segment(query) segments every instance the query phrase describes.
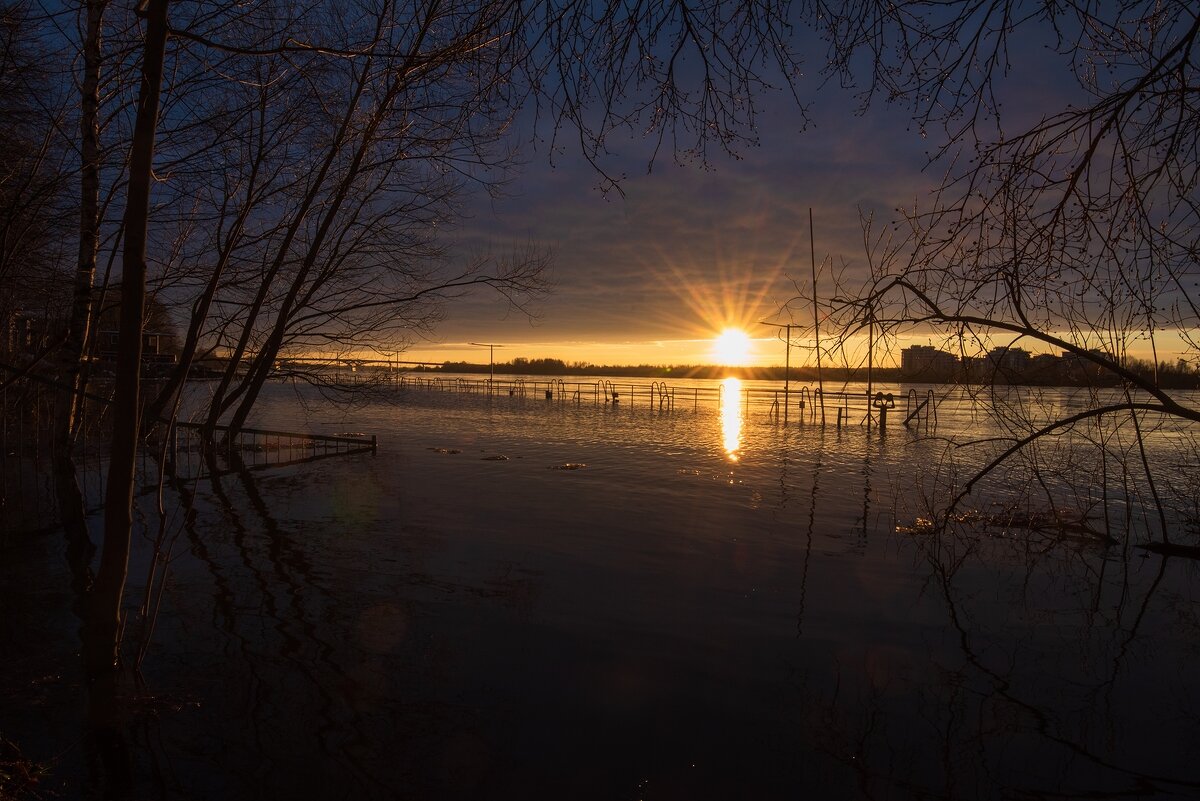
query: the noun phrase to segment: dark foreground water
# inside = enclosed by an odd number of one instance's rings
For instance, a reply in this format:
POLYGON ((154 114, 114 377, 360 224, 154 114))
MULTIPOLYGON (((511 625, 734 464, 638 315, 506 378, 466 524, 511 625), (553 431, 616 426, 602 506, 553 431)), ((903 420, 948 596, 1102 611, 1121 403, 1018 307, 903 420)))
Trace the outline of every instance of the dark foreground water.
MULTIPOLYGON (((1125 536, 1116 544, 1013 527, 984 527, 936 538, 908 525, 941 490, 939 471, 954 471, 943 442, 893 430, 885 441, 856 427, 839 432, 704 412, 672 413, 430 395, 336 411, 318 402, 307 410, 281 390, 262 413, 275 427, 378 433, 379 453, 204 478, 167 493, 168 580, 139 682, 127 681, 123 747, 86 737, 75 618, 62 542, 53 533, 19 540, 0 555, 0 733, 49 770, 35 788, 41 797, 427 799, 1200 798, 1200 575, 1195 561, 1147 553, 1125 536)), ((140 602, 151 549, 142 535, 131 570, 130 607, 140 602)), ((157 530, 153 498, 142 498, 145 532, 157 530)), ((1092 485, 1076 492, 1084 501, 1105 494, 1092 485)), ((1092 515, 1121 516, 1115 500, 1092 515)))

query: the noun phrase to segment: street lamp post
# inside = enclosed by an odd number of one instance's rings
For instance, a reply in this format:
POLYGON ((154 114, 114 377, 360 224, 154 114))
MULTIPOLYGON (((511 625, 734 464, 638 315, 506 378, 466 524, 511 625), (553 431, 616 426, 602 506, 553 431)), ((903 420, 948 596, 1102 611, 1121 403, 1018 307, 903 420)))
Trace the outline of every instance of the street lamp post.
POLYGON ((503 347, 503 345, 490 343, 478 343, 472 342, 468 344, 476 346, 489 348, 489 382, 488 386, 489 392, 489 397, 492 393, 494 376, 494 349, 498 347, 503 347))

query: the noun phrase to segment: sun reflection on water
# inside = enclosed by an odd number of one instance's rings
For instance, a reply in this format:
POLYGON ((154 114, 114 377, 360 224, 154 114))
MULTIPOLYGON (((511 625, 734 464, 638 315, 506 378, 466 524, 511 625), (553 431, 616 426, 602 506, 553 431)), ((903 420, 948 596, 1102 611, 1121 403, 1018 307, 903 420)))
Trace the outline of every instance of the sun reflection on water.
POLYGON ((724 450, 728 459, 735 462, 739 459, 738 451, 741 445, 741 436, 743 423, 740 404, 741 382, 738 378, 730 377, 723 380, 721 384, 721 421, 724 450))

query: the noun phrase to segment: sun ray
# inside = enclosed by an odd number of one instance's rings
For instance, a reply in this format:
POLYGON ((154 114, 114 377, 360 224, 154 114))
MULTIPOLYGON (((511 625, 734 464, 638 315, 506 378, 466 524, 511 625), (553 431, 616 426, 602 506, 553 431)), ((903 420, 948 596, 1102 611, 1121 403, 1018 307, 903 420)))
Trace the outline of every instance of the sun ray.
POLYGON ((780 293, 787 282, 786 265, 791 261, 793 253, 790 248, 783 257, 765 263, 751 255, 742 254, 745 260, 715 254, 709 264, 693 263, 664 250, 655 251, 655 264, 647 268, 658 280, 658 285, 679 299, 677 308, 664 307, 659 320, 680 334, 701 337, 712 336, 708 332, 734 327, 749 330, 761 319, 777 311, 782 300, 780 293))

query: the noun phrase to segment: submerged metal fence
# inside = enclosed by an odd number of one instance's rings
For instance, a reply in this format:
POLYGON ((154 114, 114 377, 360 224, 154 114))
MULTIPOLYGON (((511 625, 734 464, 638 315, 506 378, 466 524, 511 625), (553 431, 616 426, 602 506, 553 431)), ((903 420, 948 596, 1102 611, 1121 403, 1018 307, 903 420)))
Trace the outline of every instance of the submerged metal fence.
POLYGON ((359 433, 323 434, 255 428, 243 428, 231 435, 225 426, 215 426, 211 440, 205 440, 203 423, 177 422, 171 427, 164 450, 169 467, 176 477, 187 479, 197 478, 207 473, 286 466, 332 456, 377 452, 378 436, 359 433))
MULTIPOLYGON (((138 452, 137 483, 139 494, 156 490, 160 474, 179 480, 193 480, 216 473, 284 466, 328 457, 377 451, 377 436, 357 433, 323 434, 246 427, 231 435, 226 426, 216 426, 207 447, 203 447, 202 424, 178 422, 160 428, 167 433, 143 442, 138 452)), ((57 527, 59 516, 52 460, 56 404, 61 396, 58 387, 39 376, 0 372, 0 546, 5 545, 11 535, 57 527)), ((102 506, 109 463, 108 434, 111 428, 109 405, 102 393, 86 395, 71 455, 86 514, 98 511, 102 506)))
POLYGON ((927 431, 935 428, 937 399, 931 390, 919 399, 911 389, 899 408, 892 394, 821 390, 807 385, 791 388, 740 387, 735 390, 722 383, 707 387, 678 387, 659 380, 644 383, 608 379, 569 381, 559 378, 533 379, 525 377, 477 379, 392 373, 386 374, 350 373, 333 375, 331 383, 345 386, 365 386, 402 391, 453 393, 499 398, 532 399, 551 403, 602 406, 630 409, 646 409, 665 412, 686 411, 698 412, 702 408, 726 409, 730 404, 737 404, 746 418, 756 415, 773 422, 836 426, 863 425, 886 428, 889 412, 901 415, 900 421, 906 428, 920 427, 927 431))

